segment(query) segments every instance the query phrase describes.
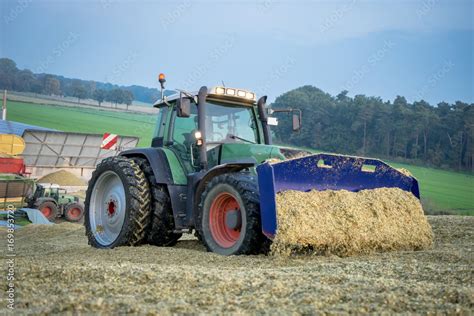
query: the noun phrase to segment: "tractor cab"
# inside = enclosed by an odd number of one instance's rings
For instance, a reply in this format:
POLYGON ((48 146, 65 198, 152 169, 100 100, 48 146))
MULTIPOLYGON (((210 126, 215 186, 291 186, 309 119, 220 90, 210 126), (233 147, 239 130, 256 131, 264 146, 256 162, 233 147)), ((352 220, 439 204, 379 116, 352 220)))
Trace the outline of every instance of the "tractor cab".
MULTIPOLYGON (((151 147, 165 147, 174 152, 188 173, 214 167, 221 164, 242 162, 256 164, 271 158, 284 159, 278 148, 271 146, 271 139, 269 133, 267 111, 265 104, 266 97, 262 98, 257 102, 255 93, 246 90, 217 86, 210 89, 199 103, 199 93, 192 93, 180 91, 171 97, 157 102, 154 106, 159 108, 157 123, 151 147)), ((300 119, 296 114, 294 130, 299 129, 300 119)))
POLYGON ((44 197, 51 198, 61 204, 76 202, 78 201, 78 198, 72 195, 69 195, 66 189, 62 188, 58 185, 57 184, 53 184, 47 185, 43 184, 42 187, 41 195, 44 197))

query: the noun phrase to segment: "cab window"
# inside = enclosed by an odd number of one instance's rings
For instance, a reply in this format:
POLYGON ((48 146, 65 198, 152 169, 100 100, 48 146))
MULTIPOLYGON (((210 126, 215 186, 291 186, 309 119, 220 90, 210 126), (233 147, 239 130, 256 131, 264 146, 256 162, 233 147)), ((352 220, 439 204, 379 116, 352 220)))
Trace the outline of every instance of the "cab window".
POLYGON ((206 119, 207 123, 206 128, 206 138, 208 142, 231 142, 240 141, 244 139, 250 142, 258 143, 258 131, 255 125, 255 118, 251 107, 245 107, 225 106, 211 103, 207 103, 207 115, 206 119))
POLYGON ((168 111, 169 111, 167 107, 160 107, 158 113, 157 118, 157 122, 155 128, 153 136, 154 138, 159 137, 163 137, 164 133, 164 129, 166 126, 166 122, 168 111))
POLYGON ((174 143, 182 144, 188 146, 193 142, 193 134, 196 129, 197 131, 197 107, 193 103, 190 117, 184 118, 186 117, 175 117, 172 135, 172 139, 174 143))

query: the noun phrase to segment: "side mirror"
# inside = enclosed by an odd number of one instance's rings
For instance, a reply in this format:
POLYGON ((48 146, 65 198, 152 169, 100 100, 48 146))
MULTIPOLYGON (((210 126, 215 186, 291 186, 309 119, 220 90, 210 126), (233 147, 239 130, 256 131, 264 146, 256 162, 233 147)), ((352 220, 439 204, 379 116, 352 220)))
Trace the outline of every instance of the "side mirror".
POLYGON ((177 101, 177 116, 180 117, 186 118, 190 117, 191 113, 191 101, 189 98, 185 97, 180 97, 177 101))
POLYGON ((297 113, 299 114, 293 113, 292 116, 292 127, 293 131, 299 131, 301 128, 301 112, 297 113))

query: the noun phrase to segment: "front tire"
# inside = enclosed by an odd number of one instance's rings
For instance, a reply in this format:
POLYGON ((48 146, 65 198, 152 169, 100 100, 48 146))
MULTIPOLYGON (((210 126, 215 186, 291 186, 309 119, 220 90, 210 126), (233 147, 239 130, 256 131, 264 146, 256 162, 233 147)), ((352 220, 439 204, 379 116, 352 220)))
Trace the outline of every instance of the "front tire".
POLYGON ((91 246, 98 248, 113 248, 119 246, 134 246, 142 243, 150 223, 150 192, 147 180, 142 170, 133 160, 118 156, 104 159, 97 167, 92 176, 87 190, 85 204, 85 219, 86 235, 91 246))
POLYGON ((64 214, 65 219, 70 222, 78 222, 83 218, 84 214, 84 209, 82 205, 78 203, 71 203, 66 205, 65 209, 64 214))
POLYGON ((205 245, 208 250, 223 255, 256 254, 264 251, 265 238, 261 231, 261 224, 259 202, 259 197, 255 178, 249 174, 230 173, 218 176, 208 183, 204 192, 203 192, 199 206, 196 227, 205 245))

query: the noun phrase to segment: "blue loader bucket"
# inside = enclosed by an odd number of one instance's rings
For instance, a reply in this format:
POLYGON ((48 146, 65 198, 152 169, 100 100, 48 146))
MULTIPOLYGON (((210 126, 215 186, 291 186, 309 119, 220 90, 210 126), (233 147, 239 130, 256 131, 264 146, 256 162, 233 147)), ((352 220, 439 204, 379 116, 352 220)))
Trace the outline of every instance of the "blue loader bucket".
POLYGON ((276 194, 283 191, 292 190, 307 192, 313 190, 323 191, 328 190, 346 190, 354 192, 385 187, 390 188, 398 188, 410 192, 419 199, 420 195, 417 180, 400 172, 394 168, 379 160, 366 158, 328 154, 317 154, 301 158, 293 159, 271 164, 267 162, 256 167, 260 197, 260 203, 262 226, 262 231, 268 238, 273 239, 277 230, 277 219, 276 194))

